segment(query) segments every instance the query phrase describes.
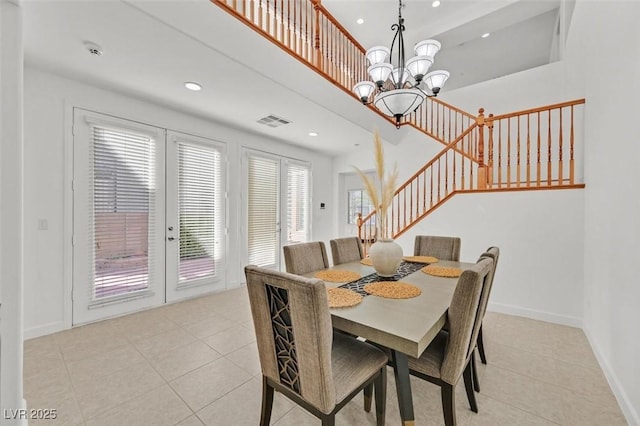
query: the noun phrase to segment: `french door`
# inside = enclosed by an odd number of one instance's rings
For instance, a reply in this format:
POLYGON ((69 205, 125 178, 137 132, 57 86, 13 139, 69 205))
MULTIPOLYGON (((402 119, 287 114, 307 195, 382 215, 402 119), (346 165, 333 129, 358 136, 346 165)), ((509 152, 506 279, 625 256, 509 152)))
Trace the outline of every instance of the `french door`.
POLYGON ((225 156, 224 145, 205 139, 168 131, 167 140, 167 164, 166 265, 166 300, 169 302, 224 288, 225 220, 226 193, 222 184, 225 174, 225 156))
POLYGON ((310 236, 310 218, 311 196, 310 192, 311 172, 307 163, 263 152, 245 149, 243 155, 243 173, 245 177, 244 194, 245 206, 246 264, 252 264, 273 269, 283 268, 282 245, 307 242, 310 236))
POLYGON ((224 278, 224 220, 225 214, 224 173, 225 157, 223 145, 191 136, 168 132, 163 129, 74 108, 73 253, 73 324, 80 324, 155 306, 220 288, 224 278))

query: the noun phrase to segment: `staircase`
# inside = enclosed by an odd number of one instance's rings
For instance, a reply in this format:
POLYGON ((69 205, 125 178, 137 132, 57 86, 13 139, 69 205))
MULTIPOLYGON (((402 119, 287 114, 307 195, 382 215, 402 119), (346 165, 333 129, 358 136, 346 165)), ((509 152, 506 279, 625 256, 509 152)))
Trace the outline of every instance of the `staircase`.
MULTIPOLYGON (((575 122, 581 122, 585 100, 581 99, 507 114, 485 116, 483 108, 476 116, 432 97, 427 99, 418 109, 403 118, 400 125, 410 126, 444 145, 440 152, 396 190, 387 222, 390 236, 397 238, 456 194, 501 191, 584 188, 576 179, 575 149, 578 145, 575 122)), ((323 6, 319 0, 210 0, 216 5, 222 8, 325 78, 350 96, 355 97, 351 89, 359 81, 367 79, 365 50, 323 6)), ((358 218, 358 235, 365 243, 365 251, 375 239, 375 211, 367 216, 358 218)), ((395 126, 395 121, 369 106, 372 110, 395 126)))

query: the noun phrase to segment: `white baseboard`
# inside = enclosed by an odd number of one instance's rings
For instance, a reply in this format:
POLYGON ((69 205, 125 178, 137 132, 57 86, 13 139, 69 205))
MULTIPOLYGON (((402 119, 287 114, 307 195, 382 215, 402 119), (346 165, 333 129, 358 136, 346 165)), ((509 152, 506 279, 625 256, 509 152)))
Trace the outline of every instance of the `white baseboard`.
POLYGON ((50 334, 54 333, 68 329, 68 328, 63 321, 59 321, 38 326, 27 329, 24 330, 24 340, 26 340, 50 334))
POLYGON ((583 322, 582 318, 558 314, 510 305, 492 302, 489 302, 487 309, 489 311, 512 315, 559 324, 564 325, 581 328, 583 327, 583 322))
POLYGON ((612 390, 623 413, 630 426, 640 426, 640 415, 633 406, 628 396, 624 390, 620 385, 617 376, 606 360, 601 351, 599 346, 593 337, 587 326, 583 330, 588 340, 603 373, 604 373, 609 385, 612 390))

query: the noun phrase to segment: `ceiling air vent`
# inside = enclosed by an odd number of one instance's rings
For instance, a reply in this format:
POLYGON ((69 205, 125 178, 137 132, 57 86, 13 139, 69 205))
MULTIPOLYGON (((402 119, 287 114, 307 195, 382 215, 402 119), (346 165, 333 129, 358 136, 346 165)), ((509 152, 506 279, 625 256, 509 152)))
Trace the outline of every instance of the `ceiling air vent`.
POLYGON ((266 125, 270 127, 277 127, 288 124, 291 122, 287 120, 272 114, 271 114, 258 120, 257 121, 258 123, 266 125))

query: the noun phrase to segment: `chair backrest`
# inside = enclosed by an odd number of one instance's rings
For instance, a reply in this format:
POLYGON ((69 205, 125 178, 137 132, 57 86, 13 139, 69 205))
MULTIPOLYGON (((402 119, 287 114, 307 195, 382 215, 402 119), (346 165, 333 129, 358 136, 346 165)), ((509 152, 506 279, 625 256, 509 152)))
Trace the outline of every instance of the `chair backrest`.
POLYGON ((472 342, 474 346, 479 333, 480 327, 485 316, 495 274, 500 252, 498 247, 490 247, 486 252, 482 253, 478 260, 480 262, 485 259, 490 259, 492 263, 491 269, 485 278, 481 294, 478 311, 476 317, 476 324, 472 338, 472 342))
POLYGON ((469 269, 464 271, 459 278, 448 312, 449 336, 444 358, 441 368, 441 379, 450 384, 455 385, 464 371, 472 345, 472 337, 475 330, 477 313, 484 282, 492 267, 492 259, 483 259, 469 269))
POLYGON ((250 265, 245 268, 245 272, 259 355, 263 375, 297 393, 309 403, 325 413, 331 412, 336 405, 336 395, 332 372, 332 326, 325 284, 320 280, 307 278, 250 265))
POLYGON ((419 235, 415 237, 414 250, 414 256, 432 256, 442 260, 459 261, 460 257, 461 239, 457 237, 431 236, 419 235))
POLYGON ((283 248, 285 263, 285 267, 287 272, 300 275, 319 270, 325 269, 329 267, 329 263, 324 242, 318 241, 316 242, 303 243, 285 246, 283 248))
POLYGON ((334 239, 330 240, 330 244, 333 262, 334 265, 361 260, 364 256, 363 247, 361 241, 358 237, 348 237, 344 238, 334 239))

